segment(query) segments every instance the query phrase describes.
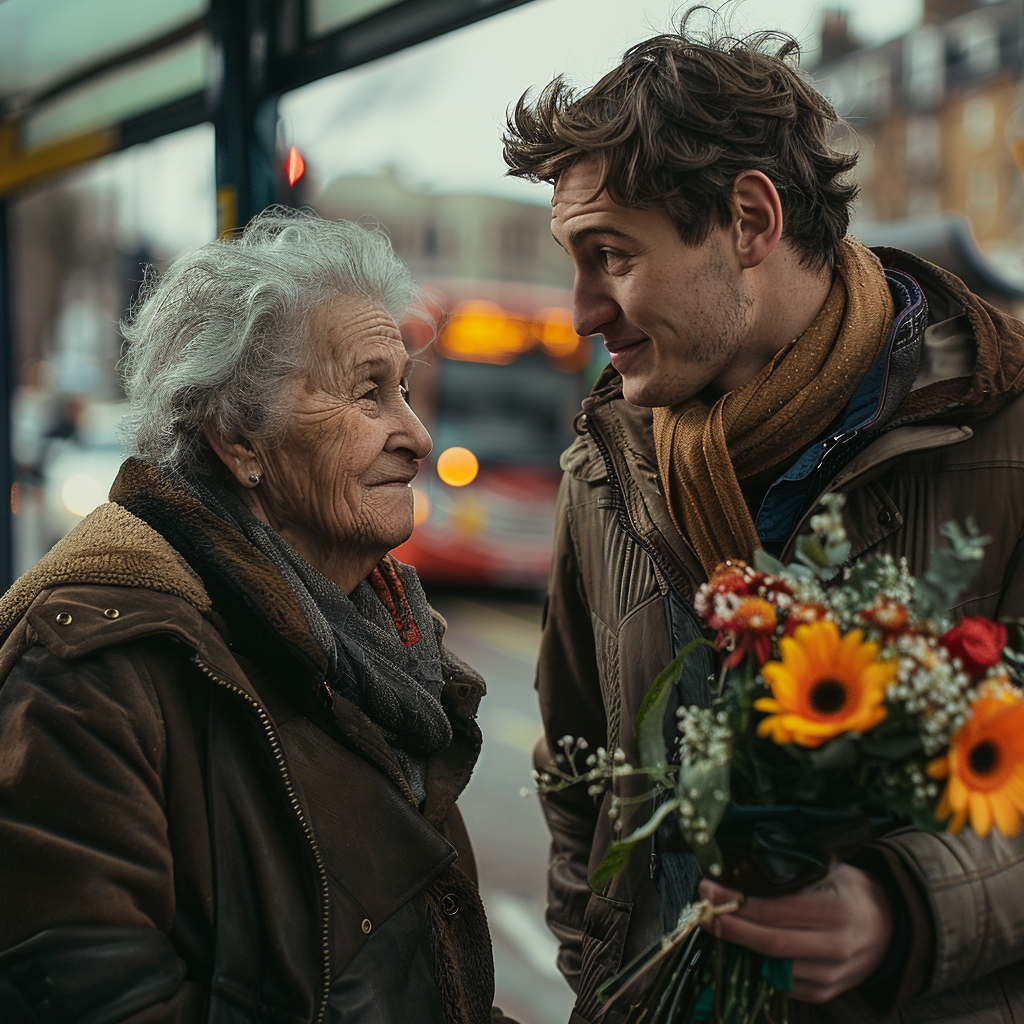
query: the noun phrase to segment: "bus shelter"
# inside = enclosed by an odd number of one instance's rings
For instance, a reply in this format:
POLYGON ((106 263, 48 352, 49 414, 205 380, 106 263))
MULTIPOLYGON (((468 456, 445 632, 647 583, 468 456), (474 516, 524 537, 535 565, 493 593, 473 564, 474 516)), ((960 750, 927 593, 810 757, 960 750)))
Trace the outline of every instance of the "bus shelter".
POLYGON ((288 203, 296 169, 294 157, 290 174, 279 128, 278 100, 287 92, 513 8, 526 0, 168 0, 156 5, 119 0, 4 0, 0 5, 0 413, 0 582, 4 587, 14 578, 13 519, 19 500, 12 445, 12 401, 16 379, 10 215, 13 202, 42 182, 108 155, 204 123, 213 125, 217 233, 230 232, 273 201, 288 203))

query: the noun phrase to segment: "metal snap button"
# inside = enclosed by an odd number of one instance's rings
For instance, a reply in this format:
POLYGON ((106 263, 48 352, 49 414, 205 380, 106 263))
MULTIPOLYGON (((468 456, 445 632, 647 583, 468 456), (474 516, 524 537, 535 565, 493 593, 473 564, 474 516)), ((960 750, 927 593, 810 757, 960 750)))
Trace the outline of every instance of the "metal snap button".
POLYGON ((106 608, 103 613, 105 617, 111 620, 119 618, 120 614, 119 610, 115 608, 106 608))
POLYGON ((66 612, 61 612, 56 615, 57 623, 64 626, 71 624, 73 620, 71 614, 66 612))
POLYGON ((883 507, 878 510, 877 519, 878 523, 883 526, 889 526, 893 520, 893 515, 890 509, 883 507))
POLYGON ((448 916, 455 916, 458 912, 459 908, 457 896, 453 893, 449 893, 443 897, 441 904, 441 908, 444 914, 448 916))
POLYGON ((372 926, 371 922, 368 918, 361 921, 361 929, 364 934, 368 934, 372 931, 372 926))

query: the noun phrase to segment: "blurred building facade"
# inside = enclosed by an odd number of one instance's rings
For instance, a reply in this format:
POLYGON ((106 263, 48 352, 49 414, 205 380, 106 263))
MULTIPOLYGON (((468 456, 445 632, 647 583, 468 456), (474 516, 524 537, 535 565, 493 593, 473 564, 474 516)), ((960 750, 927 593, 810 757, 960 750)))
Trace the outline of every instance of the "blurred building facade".
POLYGON ((862 189, 859 217, 862 222, 885 221, 957 211, 968 216, 978 241, 993 261, 1015 276, 1024 275, 1022 222, 1024 218, 1024 92, 1022 88, 1022 9, 1019 0, 983 4, 974 0, 925 0, 923 24, 909 33, 878 46, 859 46, 848 30, 844 11, 828 11, 823 22, 821 61, 813 75, 855 133, 849 144, 860 152, 857 174, 862 189))
POLYGON ((329 184, 312 204, 322 216, 358 220, 369 217, 387 228, 395 249, 418 279, 456 278, 492 281, 511 281, 557 288, 572 288, 572 263, 553 241, 550 230, 550 207, 483 195, 461 194, 436 194, 406 186, 393 169, 385 169, 377 175, 339 177, 329 184))

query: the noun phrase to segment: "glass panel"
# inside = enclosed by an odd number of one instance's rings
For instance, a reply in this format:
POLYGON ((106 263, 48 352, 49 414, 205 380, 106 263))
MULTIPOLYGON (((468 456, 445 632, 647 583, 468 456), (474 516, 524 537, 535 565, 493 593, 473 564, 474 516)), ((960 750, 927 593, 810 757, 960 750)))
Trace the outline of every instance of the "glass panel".
POLYGON ((311 35, 321 35, 334 31, 385 8, 395 5, 399 0, 310 0, 309 11, 309 31, 311 35))
POLYGON ((205 35, 199 35, 149 57, 113 71, 57 98, 34 113, 25 124, 24 137, 27 147, 32 148, 61 137, 109 125, 205 89, 207 79, 209 42, 205 35))
POLYGON ((216 234, 213 129, 202 125, 111 156, 81 170, 22 194, 11 203, 11 253, 16 387, 12 425, 17 476, 14 527, 16 575, 22 573, 105 496, 122 458, 116 431, 123 395, 116 369, 121 343, 116 325, 137 290, 146 263, 162 267, 184 249, 205 243, 216 234))
POLYGON ((158 3, 133 0, 5 0, 0 5, 0 95, 7 97, 26 91, 35 91, 76 71, 165 34, 205 13, 208 0, 162 0, 158 3))

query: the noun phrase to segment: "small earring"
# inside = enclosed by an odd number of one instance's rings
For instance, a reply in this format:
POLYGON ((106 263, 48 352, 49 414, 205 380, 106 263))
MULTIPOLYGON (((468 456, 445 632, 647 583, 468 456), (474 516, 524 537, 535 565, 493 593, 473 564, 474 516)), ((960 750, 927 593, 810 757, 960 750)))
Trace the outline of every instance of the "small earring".
POLYGON ((260 481, 260 476, 255 473, 250 474, 248 479, 252 484, 257 485, 260 481))

